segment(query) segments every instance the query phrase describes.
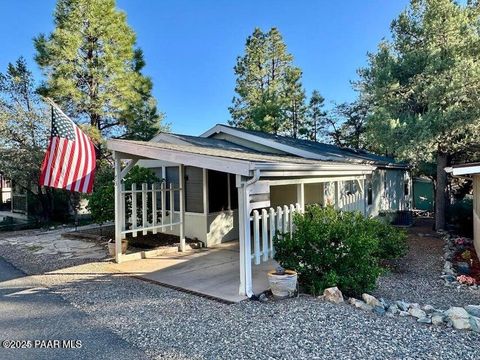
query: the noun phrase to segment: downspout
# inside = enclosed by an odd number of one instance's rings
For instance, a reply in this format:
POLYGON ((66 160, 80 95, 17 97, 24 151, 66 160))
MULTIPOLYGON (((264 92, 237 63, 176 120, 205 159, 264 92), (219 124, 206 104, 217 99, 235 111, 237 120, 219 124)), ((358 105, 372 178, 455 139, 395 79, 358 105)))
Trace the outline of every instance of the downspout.
MULTIPOLYGON (((251 270, 251 260, 250 251, 247 251, 249 252, 245 254, 245 261, 250 261, 250 286, 246 286, 246 295, 249 299, 250 298, 255 295, 254 294, 252 289, 253 287, 253 278, 251 270)), ((260 179, 260 169, 256 169, 255 168, 253 177, 242 184, 242 188, 243 187, 246 194, 248 194, 248 188, 255 183, 260 179)), ((248 219, 243 220, 249 222, 250 210, 247 203, 245 203, 244 206, 247 207, 248 219)), ((250 245, 251 243, 251 238, 249 244, 250 245)), ((246 247, 249 248, 250 246, 246 247)))

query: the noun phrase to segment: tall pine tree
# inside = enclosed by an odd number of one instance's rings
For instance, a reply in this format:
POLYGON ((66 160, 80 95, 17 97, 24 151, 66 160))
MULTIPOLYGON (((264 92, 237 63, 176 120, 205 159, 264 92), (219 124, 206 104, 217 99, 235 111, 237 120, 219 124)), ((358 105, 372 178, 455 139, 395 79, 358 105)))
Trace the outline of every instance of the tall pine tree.
POLYGON ((311 95, 306 113, 306 118, 304 126, 302 130, 302 134, 308 139, 314 141, 319 141, 324 140, 326 134, 327 122, 326 117, 327 113, 324 109, 324 102, 325 100, 318 90, 314 90, 311 95))
POLYGON ((54 15, 55 30, 48 36, 42 34, 33 40, 37 51, 36 60, 47 79, 40 89, 41 93, 54 99, 70 115, 81 122, 87 123, 101 131, 103 135, 121 136, 126 134, 130 137, 146 139, 157 131, 161 123, 162 115, 157 112, 155 102, 151 94, 152 82, 141 71, 145 63, 141 51, 135 49, 136 41, 135 33, 127 24, 125 13, 118 10, 114 0, 58 0, 54 15))
POLYGON ((287 52, 286 46, 278 29, 274 28, 265 33, 257 27, 251 36, 247 38, 244 56, 238 57, 234 70, 237 77, 235 90, 236 95, 233 99, 233 104, 229 109, 232 118, 230 124, 235 126, 277 134, 281 133, 292 134, 298 133, 298 122, 301 116, 301 109, 304 105, 304 93, 300 82, 301 70, 293 65, 293 56, 287 52))
POLYGON ((363 95, 373 101, 372 115, 368 118, 367 127, 370 142, 384 153, 394 154, 416 163, 424 161, 435 161, 437 165, 436 188, 436 229, 445 229, 445 219, 447 180, 445 168, 451 160, 479 145, 480 127, 480 7, 477 1, 469 1, 464 5, 451 0, 411 0, 409 8, 398 16, 392 23, 392 41, 381 42, 377 53, 369 55, 369 65, 360 71, 361 79, 359 86, 363 95))

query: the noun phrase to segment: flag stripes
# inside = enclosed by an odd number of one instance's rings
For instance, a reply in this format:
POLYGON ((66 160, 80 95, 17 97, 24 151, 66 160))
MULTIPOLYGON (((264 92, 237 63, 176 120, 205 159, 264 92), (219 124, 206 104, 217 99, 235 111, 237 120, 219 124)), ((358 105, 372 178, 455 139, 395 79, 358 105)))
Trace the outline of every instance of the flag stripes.
POLYGON ((96 167, 96 156, 94 146, 91 140, 81 131, 79 127, 62 112, 59 108, 52 104, 52 133, 42 166, 40 180, 41 185, 85 193, 91 193, 93 189, 94 174, 96 167))

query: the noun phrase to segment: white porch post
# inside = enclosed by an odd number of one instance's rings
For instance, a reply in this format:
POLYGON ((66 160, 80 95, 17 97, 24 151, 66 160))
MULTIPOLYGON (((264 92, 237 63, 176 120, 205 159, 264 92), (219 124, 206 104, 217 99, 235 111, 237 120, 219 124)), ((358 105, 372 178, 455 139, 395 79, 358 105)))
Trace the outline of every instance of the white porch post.
POLYGON ((180 210, 179 208, 180 216, 180 227, 179 232, 180 242, 179 251, 184 253, 185 249, 185 193, 185 182, 184 169, 184 165, 179 165, 179 196, 180 210))
POLYGON ((239 214, 239 226, 240 266, 240 279, 239 294, 246 296, 253 294, 252 278, 251 257, 250 221, 249 202, 249 196, 247 188, 241 181, 241 176, 237 174, 236 181, 238 192, 239 214))
POLYGON ((305 208, 305 204, 304 187, 304 182, 297 184, 297 202, 300 206, 302 212, 304 212, 305 208))
POLYGON ((335 207, 336 209, 340 209, 340 200, 341 196, 340 191, 341 182, 337 180, 334 184, 335 188, 335 207))
POLYGON ((122 241, 121 237, 122 226, 124 215, 122 203, 121 198, 121 181, 122 177, 121 172, 121 159, 119 155, 114 151, 115 171, 115 260, 117 263, 121 263, 122 249, 122 241))

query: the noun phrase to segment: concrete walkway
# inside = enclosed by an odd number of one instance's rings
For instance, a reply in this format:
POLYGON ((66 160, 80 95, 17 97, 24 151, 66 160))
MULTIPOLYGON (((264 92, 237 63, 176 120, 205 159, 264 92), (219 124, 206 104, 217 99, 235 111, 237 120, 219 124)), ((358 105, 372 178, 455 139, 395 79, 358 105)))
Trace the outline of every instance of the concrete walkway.
MULTIPOLYGON (((115 270, 142 278, 147 280, 197 293, 229 302, 239 302, 247 298, 238 294, 239 286, 239 247, 238 242, 232 242, 207 249, 180 254, 169 255, 139 260, 131 261, 113 265, 115 270)), ((276 264, 273 260, 259 265, 252 265, 254 292, 257 294, 269 289, 266 272, 275 268, 276 264)))

